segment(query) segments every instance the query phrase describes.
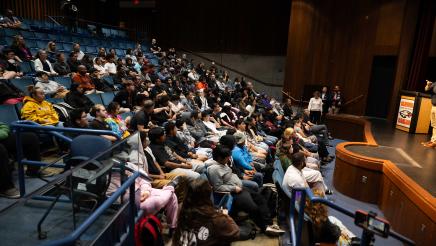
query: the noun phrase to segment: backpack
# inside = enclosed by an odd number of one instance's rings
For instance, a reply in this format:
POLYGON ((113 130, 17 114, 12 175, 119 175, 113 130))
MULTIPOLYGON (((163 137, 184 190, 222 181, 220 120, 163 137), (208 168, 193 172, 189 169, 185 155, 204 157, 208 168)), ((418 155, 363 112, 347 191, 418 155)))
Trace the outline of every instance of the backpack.
POLYGON ((67 103, 63 102, 60 102, 52 105, 59 117, 59 121, 64 122, 69 122, 70 117, 69 115, 71 111, 75 109, 75 108, 71 106, 67 103))
POLYGON ((141 218, 135 225, 134 235, 135 237, 135 246, 163 246, 164 244, 162 233, 162 225, 160 221, 156 216, 152 215, 148 215, 141 218))
POLYGON ((241 241, 250 240, 248 239, 254 240, 256 236, 257 233, 255 224, 252 222, 248 220, 246 220, 238 222, 238 226, 240 231, 240 236, 238 240, 241 241))
POLYGON ((266 201, 272 218, 276 216, 277 216, 277 206, 278 198, 277 193, 272 190, 271 187, 266 186, 262 186, 264 187, 260 188, 259 192, 261 195, 266 201))

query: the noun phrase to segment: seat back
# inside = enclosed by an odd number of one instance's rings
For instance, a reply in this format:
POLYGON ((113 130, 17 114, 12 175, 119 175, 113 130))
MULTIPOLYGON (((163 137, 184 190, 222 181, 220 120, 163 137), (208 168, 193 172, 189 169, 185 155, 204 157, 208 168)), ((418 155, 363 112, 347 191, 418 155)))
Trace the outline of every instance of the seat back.
MULTIPOLYGON (((106 192, 110 182, 112 165, 106 162, 110 157, 110 152, 97 160, 91 161, 79 168, 78 167, 73 170, 71 176, 68 176, 66 185, 72 184, 72 188, 74 189, 74 203, 81 207, 86 207, 94 209, 105 200, 106 192)), ((91 135, 81 135, 75 138, 74 138, 71 144, 70 158, 66 163, 66 169, 73 168, 95 156, 102 152, 106 151, 111 146, 111 142, 103 137, 91 135)))
POLYGON ((27 95, 28 95, 27 87, 34 84, 32 78, 28 78, 25 77, 18 79, 11 79, 10 82, 11 84, 20 90, 27 95))
POLYGON ((30 74, 34 73, 33 69, 30 62, 28 61, 24 61, 20 64, 21 70, 24 74, 30 74))
POLYGON ((114 85, 113 77, 111 76, 105 76, 101 78, 106 82, 106 83, 110 85, 114 85))
POLYGON ((54 80, 58 83, 65 87, 66 88, 70 88, 72 82, 70 77, 55 77, 54 80))
POLYGON ((284 172, 283 168, 279 159, 277 159, 276 161, 275 159, 274 165, 274 169, 278 171, 281 176, 284 176, 284 172))
POLYGON ((19 118, 15 108, 15 105, 0 105, 0 122, 10 125, 13 122, 19 120, 19 118))
POLYGON ((86 96, 95 104, 103 104, 102 98, 101 98, 100 94, 87 94, 86 96))
MULTIPOLYGON (((110 147, 112 143, 108 140, 104 138, 99 136, 89 135, 80 135, 74 138, 70 146, 70 153, 72 157, 79 156, 90 158, 94 157, 94 156, 110 147)), ((97 159, 100 160, 104 160, 110 157, 110 154, 107 154, 97 159)))
POLYGON ((102 102, 103 100, 103 105, 107 106, 108 105, 113 101, 114 95, 112 92, 106 92, 102 94, 101 93, 102 102))

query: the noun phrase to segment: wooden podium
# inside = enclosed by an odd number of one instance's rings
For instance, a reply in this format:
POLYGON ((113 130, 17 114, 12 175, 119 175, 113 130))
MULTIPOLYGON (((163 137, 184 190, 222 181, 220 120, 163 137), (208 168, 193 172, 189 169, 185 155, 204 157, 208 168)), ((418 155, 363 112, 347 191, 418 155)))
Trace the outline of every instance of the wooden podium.
POLYGON ((402 90, 401 93, 397 118, 396 125, 397 129, 411 133, 415 133, 426 134, 429 132, 430 122, 430 114, 432 106, 431 101, 430 95, 421 93, 420 92, 406 91, 402 90))

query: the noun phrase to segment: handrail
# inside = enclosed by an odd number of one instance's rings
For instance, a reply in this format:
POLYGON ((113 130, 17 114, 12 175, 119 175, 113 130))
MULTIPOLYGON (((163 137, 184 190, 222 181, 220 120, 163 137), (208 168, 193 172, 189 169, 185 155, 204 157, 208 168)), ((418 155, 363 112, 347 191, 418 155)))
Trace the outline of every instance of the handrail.
POLYGON ((308 101, 300 100, 298 100, 293 97, 287 93, 282 90, 282 94, 283 94, 288 97, 292 100, 296 102, 302 103, 300 102, 307 103, 308 103, 308 101))
MULTIPOLYGON (((52 241, 44 245, 48 246, 71 245, 78 240, 81 235, 94 223, 103 212, 109 208, 120 196, 124 194, 128 187, 129 189, 129 196, 130 204, 132 211, 135 212, 136 208, 135 199, 135 180, 140 176, 139 172, 136 172, 128 178, 103 204, 97 208, 97 210, 89 217, 74 231, 66 237, 61 239, 52 241)), ((130 236, 133 236, 134 223, 134 212, 132 213, 132 218, 130 232, 130 236)))
MULTIPOLYGON (((250 75, 239 71, 233 68, 231 68, 223 64, 204 56, 197 53, 193 51, 183 48, 177 47, 177 50, 186 52, 194 55, 210 62, 214 62, 215 64, 233 72, 241 75, 245 77, 260 83, 266 86, 277 87, 283 87, 283 85, 279 85, 271 83, 266 82, 256 78, 250 75)), ((173 46, 166 44, 170 47, 174 47, 173 46)))
POLYGON ((119 140, 121 139, 117 134, 111 131, 107 130, 82 129, 80 128, 59 127, 51 126, 43 126, 31 121, 23 120, 19 120, 11 123, 11 129, 16 130, 21 129, 25 129, 42 131, 46 131, 51 134, 62 139, 67 141, 71 143, 72 139, 67 137, 60 134, 53 134, 55 133, 62 132, 77 133, 95 135, 110 135, 116 137, 118 141, 119 140))
MULTIPOLYGON (((291 235, 292 245, 300 246, 303 224, 303 220, 306 197, 312 203, 321 203, 326 205, 352 218, 355 218, 355 213, 347 209, 343 208, 336 204, 324 198, 320 197, 314 196, 310 188, 300 187, 302 188, 293 188, 291 192, 291 204, 290 219, 291 235), (297 192, 298 192, 300 198, 299 202, 298 223, 297 232, 295 232, 294 215, 297 192)), ((393 231, 389 231, 389 235, 398 240, 406 244, 411 245, 416 245, 413 241, 408 238, 401 235, 393 231)))
POLYGON ((357 101, 363 98, 365 96, 362 94, 357 97, 348 101, 349 102, 345 102, 343 106, 344 107, 356 102, 357 101))
POLYGON ((68 128, 49 126, 42 126, 34 122, 30 121, 20 121, 11 122, 11 128, 16 135, 17 138, 16 143, 16 147, 18 167, 18 176, 19 180, 20 196, 25 196, 25 184, 24 165, 42 166, 46 166, 47 164, 43 162, 39 161, 29 160, 23 160, 23 150, 22 146, 21 133, 23 130, 40 131, 46 132, 63 140, 71 144, 72 139, 61 134, 58 132, 63 132, 78 133, 96 135, 110 135, 115 136, 120 141, 120 137, 111 131, 104 130, 82 129, 72 128, 68 128))
POLYGON ((101 22, 97 22, 80 18, 73 18, 66 16, 51 16, 47 15, 48 18, 53 21, 57 18, 63 18, 76 20, 80 22, 94 24, 94 25, 98 25, 104 27, 108 27, 113 28, 119 30, 131 31, 135 31, 136 33, 136 30, 132 29, 125 28, 102 23, 101 22))

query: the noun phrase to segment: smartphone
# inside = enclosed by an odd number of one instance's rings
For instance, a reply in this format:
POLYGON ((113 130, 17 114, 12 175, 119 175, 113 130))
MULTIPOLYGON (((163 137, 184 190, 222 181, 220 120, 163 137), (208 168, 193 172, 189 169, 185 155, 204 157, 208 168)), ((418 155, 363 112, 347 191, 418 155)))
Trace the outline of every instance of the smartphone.
POLYGON ((390 223, 384 219, 376 216, 376 214, 369 212, 369 213, 361 210, 357 210, 355 213, 355 219, 354 223, 358 226, 364 229, 374 233, 385 238, 388 237, 390 228, 390 223))

